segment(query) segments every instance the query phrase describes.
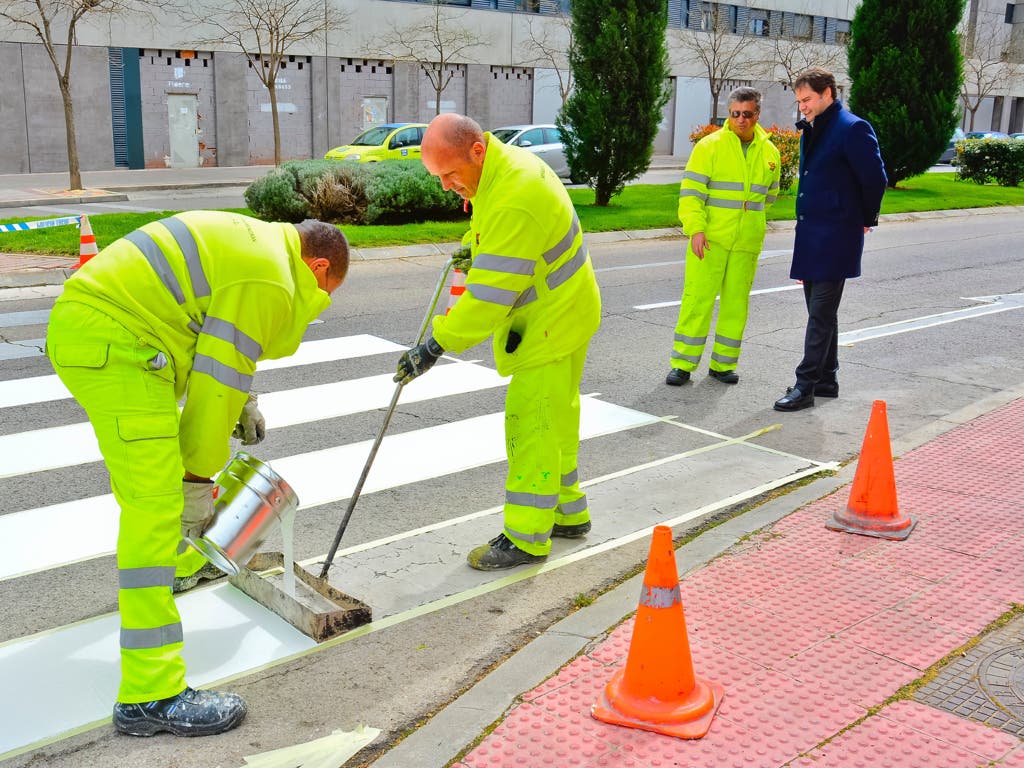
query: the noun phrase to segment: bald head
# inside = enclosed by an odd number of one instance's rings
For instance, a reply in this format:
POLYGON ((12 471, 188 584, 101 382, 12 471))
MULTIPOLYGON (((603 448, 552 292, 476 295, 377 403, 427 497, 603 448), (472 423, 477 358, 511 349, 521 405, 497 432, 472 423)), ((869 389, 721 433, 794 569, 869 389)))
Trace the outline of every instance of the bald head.
POLYGON ((426 131, 421 146, 421 159, 428 171, 437 177, 445 190, 452 190, 467 200, 475 197, 482 173, 487 146, 482 129, 475 121, 468 117, 451 113, 445 113, 433 118, 426 131))

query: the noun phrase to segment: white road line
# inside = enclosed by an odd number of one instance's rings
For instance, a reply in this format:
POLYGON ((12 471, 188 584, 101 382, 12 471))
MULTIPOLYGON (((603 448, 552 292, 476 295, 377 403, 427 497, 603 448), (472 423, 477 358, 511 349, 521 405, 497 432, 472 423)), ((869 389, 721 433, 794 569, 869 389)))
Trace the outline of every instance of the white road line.
MULTIPOLYGON (((750 296, 780 292, 794 290, 802 288, 802 284, 796 282, 795 284, 770 288, 754 290, 750 291, 750 296)), ((668 301, 634 306, 633 309, 640 311, 676 306, 681 305, 681 300, 678 299, 673 301, 668 301)))
MULTIPOLYGON (((118 508, 112 494, 0 515, 0 580, 112 553, 116 540, 118 508)), ((504 414, 500 412, 385 437, 361 494, 365 494, 495 463, 505 460, 504 414)), ((271 465, 297 491, 301 511, 350 497, 373 441, 368 440, 274 460, 271 465)), ((658 417, 590 398, 581 399, 581 440, 655 423, 658 417)))
POLYGON ((929 328, 935 326, 1012 310, 1024 308, 1024 294, 1018 293, 999 296, 976 297, 963 299, 964 300, 987 302, 981 305, 896 322, 847 332, 839 334, 838 345, 850 346, 863 341, 929 328))
POLYGON ((34 310, 30 311, 0 313, 0 328, 5 327, 17 327, 47 323, 50 314, 50 310, 34 310))
POLYGON ((0 302, 7 301, 19 301, 32 299, 51 298, 58 296, 63 292, 63 285, 42 285, 40 286, 31 286, 0 289, 0 302))
MULTIPOLYGON (((386 407, 389 403, 395 386, 390 373, 357 379, 260 394, 260 408, 270 429, 279 428, 344 416, 386 407)), ((0 469, 0 478, 9 477, 98 461, 102 458, 94 431, 88 421, 0 436, 0 456, 5 457, 0 469)), ((408 403, 472 392, 505 385, 508 381, 491 369, 476 365, 457 362, 450 365, 437 365, 430 375, 403 389, 401 402, 408 403)))

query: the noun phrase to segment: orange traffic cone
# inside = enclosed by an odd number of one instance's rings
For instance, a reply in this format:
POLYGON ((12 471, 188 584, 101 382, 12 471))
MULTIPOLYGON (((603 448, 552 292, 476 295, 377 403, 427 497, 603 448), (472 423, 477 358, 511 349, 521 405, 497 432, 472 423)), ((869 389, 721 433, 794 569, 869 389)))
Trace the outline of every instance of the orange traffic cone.
POLYGON ((826 525, 827 529, 894 540, 907 539, 916 524, 916 520, 899 512, 896 493, 894 471, 886 413, 886 402, 877 399, 873 405, 848 503, 845 512, 835 512, 832 518, 826 525))
POLYGON ((694 675, 675 561, 671 529, 666 526, 655 526, 647 567, 625 668, 617 672, 606 686, 600 701, 592 706, 591 715, 601 721, 683 738, 695 739, 705 736, 724 695, 724 687, 694 675))
POLYGON ((458 269, 454 269, 451 283, 449 300, 446 310, 446 314, 450 311, 457 301, 460 296, 465 292, 466 274, 458 269))
POLYGON ((80 215, 80 259, 75 268, 83 266, 89 259, 98 254, 98 246, 90 224, 86 215, 80 215))

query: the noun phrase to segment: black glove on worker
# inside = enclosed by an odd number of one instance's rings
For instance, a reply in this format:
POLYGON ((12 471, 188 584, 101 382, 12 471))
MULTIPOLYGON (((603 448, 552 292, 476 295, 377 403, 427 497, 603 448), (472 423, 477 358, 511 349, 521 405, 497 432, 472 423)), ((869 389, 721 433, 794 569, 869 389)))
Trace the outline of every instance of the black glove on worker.
POLYGON ((394 382, 400 382, 405 385, 431 368, 440 356, 444 353, 443 349, 432 337, 428 337, 426 341, 403 353, 398 363, 397 372, 393 378, 394 382))

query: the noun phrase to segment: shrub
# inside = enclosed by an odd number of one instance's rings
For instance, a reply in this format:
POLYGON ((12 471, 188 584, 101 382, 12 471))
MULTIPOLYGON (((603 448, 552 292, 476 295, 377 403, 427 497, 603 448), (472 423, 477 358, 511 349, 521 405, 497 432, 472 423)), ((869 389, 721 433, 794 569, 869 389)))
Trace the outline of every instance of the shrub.
POLYGON ((367 224, 382 223, 405 223, 427 219, 445 219, 461 213, 464 201, 455 193, 444 191, 438 179, 430 174, 420 162, 396 160, 378 164, 379 170, 367 179, 367 195, 369 202, 363 222, 367 224))
POLYGON ((265 220, 297 222, 309 217, 307 201, 296 191, 294 176, 283 167, 273 169, 266 175, 250 184, 246 189, 244 195, 247 206, 257 216, 265 220))
MULTIPOLYGON (((776 124, 767 129, 771 141, 779 150, 781 159, 780 180, 780 191, 786 191, 791 188, 797 172, 799 161, 799 132, 782 128, 776 124)), ((697 127, 689 136, 689 140, 694 144, 720 129, 718 125, 709 124, 697 127)))
POLYGON ((711 134, 721 129, 719 128, 721 127, 714 124, 707 124, 697 128, 689 135, 689 139, 694 145, 702 139, 711 134))
POLYGON ((970 139, 956 142, 958 178, 984 184, 992 180, 1001 186, 1018 186, 1024 178, 1024 141, 1012 139, 970 139))

